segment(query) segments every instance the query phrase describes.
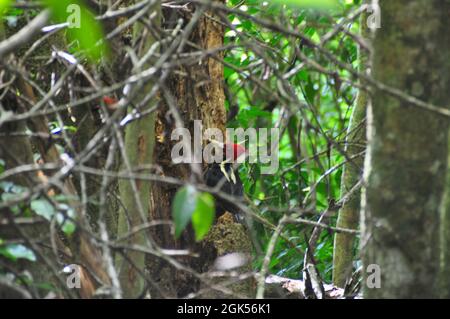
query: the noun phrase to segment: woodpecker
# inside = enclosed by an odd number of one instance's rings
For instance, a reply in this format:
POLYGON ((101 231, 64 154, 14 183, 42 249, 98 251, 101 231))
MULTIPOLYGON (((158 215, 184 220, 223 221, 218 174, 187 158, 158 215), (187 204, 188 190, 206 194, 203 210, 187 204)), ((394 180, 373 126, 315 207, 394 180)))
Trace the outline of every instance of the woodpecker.
POLYGON ((117 102, 118 104, 118 100, 114 97, 107 96, 103 96, 102 100, 103 100, 104 103, 108 106, 112 106, 116 104, 117 102))
MULTIPOLYGON (((220 191, 229 195, 236 197, 237 200, 242 199, 244 193, 243 189, 243 185, 238 173, 236 171, 239 165, 236 161, 242 156, 246 156, 246 150, 242 145, 236 144, 221 143, 216 141, 210 140, 220 147, 222 147, 224 160, 219 163, 214 163, 208 164, 203 176, 205 183, 212 188, 217 187, 220 183, 220 191)), ((240 218, 240 210, 233 202, 223 199, 219 196, 214 195, 216 202, 216 219, 222 215, 227 211, 232 214, 239 222, 240 218)))

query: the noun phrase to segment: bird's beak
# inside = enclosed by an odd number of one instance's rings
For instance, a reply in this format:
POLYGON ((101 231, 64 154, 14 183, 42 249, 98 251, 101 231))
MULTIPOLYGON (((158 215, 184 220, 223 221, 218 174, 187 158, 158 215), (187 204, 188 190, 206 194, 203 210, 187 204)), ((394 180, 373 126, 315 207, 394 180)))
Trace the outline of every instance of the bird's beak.
POLYGON ((208 139, 209 142, 218 146, 221 148, 223 148, 225 144, 216 140, 212 139, 208 139))
MULTIPOLYGON (((226 162, 225 161, 220 164, 220 169, 223 174, 227 180, 229 182, 230 182, 230 175, 229 177, 227 170, 226 172, 225 164, 226 162)), ((234 182, 235 180, 235 176, 232 177, 231 178, 233 181, 233 177, 234 177, 234 182)))

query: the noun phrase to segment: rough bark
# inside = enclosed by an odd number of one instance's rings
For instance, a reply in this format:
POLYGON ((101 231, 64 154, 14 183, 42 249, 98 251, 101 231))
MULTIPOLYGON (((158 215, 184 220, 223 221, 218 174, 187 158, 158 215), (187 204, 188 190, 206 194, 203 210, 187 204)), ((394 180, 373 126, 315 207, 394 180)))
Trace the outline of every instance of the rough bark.
MULTIPOLYGON (((136 227, 146 222, 148 217, 150 204, 150 181, 128 179, 119 181, 119 189, 123 210, 119 211, 118 224, 118 236, 122 236, 130 232, 131 228, 136 227)), ((128 124, 125 131, 125 149, 127 160, 122 162, 122 170, 134 169, 138 167, 147 166, 152 163, 155 143, 155 114, 154 112, 128 124)), ((129 251, 125 253, 126 260, 123 255, 117 255, 117 266, 120 267, 119 278, 124 298, 136 298, 142 294, 145 286, 144 279, 141 274, 145 267, 145 254, 141 252, 129 251), (130 259, 132 263, 125 261, 130 259)), ((155 40, 150 31, 137 23, 134 30, 134 38, 138 40, 138 56, 141 57, 145 55, 155 40)), ((130 237, 126 244, 131 245, 148 246, 150 242, 146 234, 142 231, 130 237)), ((152 89, 154 83, 149 81, 143 85, 135 99, 135 105, 139 104, 152 89)), ((159 23, 160 11, 159 5, 150 8, 148 16, 157 11, 157 17, 152 19, 152 23, 159 23)), ((155 101, 151 100, 144 106, 142 112, 154 106, 155 101)), ((142 67, 149 68, 153 61, 149 61, 142 67)), ((134 111, 131 106, 129 112, 134 111)))
MULTIPOLYGON (((346 155, 350 158, 360 153, 364 150, 366 142, 366 134, 365 123, 368 94, 366 90, 359 90, 357 98, 350 119, 347 134, 345 149, 346 155)), ((333 283, 339 287, 344 287, 347 279, 351 277, 353 266, 353 261, 355 249, 355 235, 346 233, 336 233, 334 239, 333 262, 333 283)), ((341 228, 352 229, 357 229, 359 225, 361 193, 358 189, 345 203, 339 211, 336 226, 341 228)), ((341 184, 341 196, 345 196, 359 181, 362 177, 362 170, 365 157, 361 156, 346 164, 343 170, 341 184)), ((360 72, 366 72, 368 69, 368 53, 363 48, 359 47, 360 72)), ((363 39, 368 39, 369 32, 366 21, 368 16, 366 12, 361 15, 360 24, 360 33, 363 39)))
MULTIPOLYGON (((129 26, 120 32, 120 36, 116 36, 108 40, 109 55, 100 64, 94 65, 84 60, 83 67, 91 74, 98 74, 98 82, 93 83, 80 72, 74 74, 73 81, 81 87, 90 87, 96 89, 123 80, 124 74, 130 74, 131 62, 125 50, 133 36, 133 28, 129 26)), ((75 119, 76 132, 73 138, 73 144, 78 154, 85 150, 89 142, 103 125, 102 118, 101 99, 91 101, 87 107, 80 108, 76 107, 71 110, 72 115, 75 119)), ((90 224, 94 231, 98 232, 99 220, 98 220, 101 208, 97 199, 100 195, 102 182, 105 177, 86 174, 86 193, 90 196, 87 205, 87 212, 90 224)), ((106 214, 103 216, 110 238, 115 238, 117 234, 119 210, 118 189, 118 180, 108 180, 107 193, 106 214)), ((104 170, 110 145, 105 145, 92 155, 90 159, 84 163, 90 167, 104 170)), ((102 21, 102 27, 107 35, 129 19, 122 17, 117 19, 109 19, 102 21)), ((98 15, 104 13, 108 4, 108 0, 99 0, 100 7, 91 2, 88 3, 98 15)), ((113 170, 118 170, 120 166, 120 158, 115 151, 113 164, 108 169, 113 170)), ((135 0, 125 0, 120 3, 121 9, 133 5, 135 0)), ((81 182, 77 173, 74 178, 78 191, 81 192, 81 182)), ((120 89, 114 93, 110 93, 111 97, 120 97, 122 93, 120 89)), ((67 125, 73 125, 72 120, 68 117, 67 125)), ((109 109, 107 113, 112 113, 114 109, 109 109)), ((82 98, 81 94, 74 98, 82 98)))
MULTIPOLYGON (((446 183, 445 206, 442 213, 441 224, 441 249, 440 280, 441 298, 450 298, 450 167, 448 167, 447 172, 446 183)), ((450 162, 450 152, 449 152, 447 165, 450 162)), ((449 133, 449 142, 450 142, 450 131, 449 133)), ((449 144, 449 149, 450 150, 450 143, 449 144)))
MULTIPOLYGON (((203 57, 188 65, 180 66, 177 73, 173 72, 166 82, 167 90, 165 98, 172 97, 176 108, 181 117, 184 127, 188 128, 193 136, 194 120, 201 120, 204 130, 208 128, 218 128, 224 132, 226 121, 225 99, 223 84, 223 66, 220 60, 224 54, 219 51, 214 53, 218 60, 208 56, 203 57)), ((196 252, 200 253, 200 257, 181 257, 177 260, 196 272, 204 272, 210 269, 220 249, 213 242, 220 246, 227 240, 195 243, 191 229, 185 232, 179 240, 175 240, 169 228, 163 226, 154 229, 154 237, 163 248, 188 248, 196 252)), ((152 296, 157 297, 169 296, 176 297, 182 297, 197 291, 200 287, 199 279, 190 272, 173 268, 164 261, 156 258, 148 258, 147 265, 152 277, 158 286, 151 289, 152 296)), ((156 127, 157 135, 157 145, 154 158, 156 162, 165 176, 172 176, 188 181, 196 178, 187 164, 173 164, 170 157, 171 149, 176 141, 170 141, 170 133, 176 126, 170 105, 165 103, 159 113, 156 127)), ((217 49, 223 45, 224 27, 213 19, 220 20, 218 16, 207 9, 205 14, 201 16, 189 35, 183 52, 217 49)), ((171 220, 171 205, 173 197, 177 189, 172 186, 159 185, 152 189, 152 201, 151 220, 171 220)), ((169 9, 163 10, 165 22, 164 29, 172 29, 181 17, 187 26, 200 7, 190 4, 191 13, 185 10, 169 9)), ((239 247, 242 243, 235 241, 234 251, 242 251, 239 247)), ((243 228, 239 228, 240 238, 247 238, 243 228)), ((201 297, 210 297, 215 295, 209 291, 201 297)), ((217 225, 212 228, 211 233, 218 232, 217 225)))
MULTIPOLYGON (((447 145, 448 119, 431 112, 420 109, 402 100, 391 97, 383 92, 374 92, 373 103, 368 106, 368 153, 366 157, 364 177, 367 186, 363 201, 361 248, 365 279, 363 283, 364 298, 430 298, 438 296, 437 281, 439 269, 439 219, 443 196, 447 164, 447 145), (371 279, 366 271, 370 264, 378 264, 381 271, 381 289, 369 288, 366 279, 371 279)), ((447 106, 450 99, 449 89, 450 43, 448 14, 450 7, 449 1, 410 0, 381 1, 381 28, 377 31, 374 42, 373 72, 376 79, 390 86, 397 88, 426 102, 441 106, 447 106)))
MULTIPOLYGON (((225 256, 231 254, 238 253, 241 258, 251 260, 252 246, 251 240, 243 225, 235 222, 231 214, 227 213, 221 216, 202 243, 203 249, 208 250, 214 253, 208 256, 203 254, 205 265, 203 271, 213 271, 218 270, 212 262, 218 257, 225 256)), ((214 285, 221 285, 229 291, 209 289, 207 284, 203 283, 201 287, 205 292, 199 295, 202 298, 237 298, 235 297, 245 298, 253 297, 252 292, 255 283, 252 276, 245 280, 230 278, 217 278, 209 282, 214 285)), ((249 262, 234 270, 241 274, 245 273, 250 274, 252 271, 251 263, 249 262)))

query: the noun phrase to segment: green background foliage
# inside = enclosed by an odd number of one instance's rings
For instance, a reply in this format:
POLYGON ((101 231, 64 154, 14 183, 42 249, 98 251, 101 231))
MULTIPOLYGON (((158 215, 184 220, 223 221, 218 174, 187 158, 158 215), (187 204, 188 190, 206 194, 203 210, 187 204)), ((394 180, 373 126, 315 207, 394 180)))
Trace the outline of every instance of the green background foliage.
MULTIPOLYGON (((329 169, 343 162, 344 158, 338 148, 343 146, 352 105, 356 95, 356 89, 343 79, 349 79, 349 73, 340 69, 308 46, 276 33, 268 32, 249 19, 230 15, 229 18, 235 29, 226 31, 225 43, 240 45, 245 39, 242 34, 249 36, 250 40, 266 44, 267 51, 257 53, 251 50, 246 50, 241 46, 226 52, 225 61, 233 67, 225 67, 225 79, 233 98, 233 104, 239 105, 239 112, 228 126, 235 127, 274 127, 278 123, 281 113, 285 111, 285 105, 272 105, 272 101, 280 100, 273 95, 280 92, 279 82, 273 69, 284 75, 303 62, 296 57, 295 49, 300 49, 309 58, 320 63, 323 67, 336 72, 333 77, 323 75, 305 66, 288 79, 298 99, 307 106, 298 108, 288 124, 290 132, 286 129, 281 137, 279 170, 273 175, 261 175, 259 165, 249 165, 240 168, 246 194, 250 197, 261 216, 276 224, 284 212, 300 206, 316 211, 306 216, 317 222, 318 214, 328 208, 329 204, 339 200, 342 167, 327 173, 329 169), (256 88, 251 78, 261 78, 270 91, 256 88), (293 144, 300 145, 300 158, 298 155, 293 144), (271 68, 266 64, 268 60, 272 62, 271 68), (291 138, 300 136, 300 140, 291 138), (335 146, 329 141, 335 141, 335 146)), ((253 16, 272 20, 276 17, 284 17, 290 28, 298 30, 317 42, 332 29, 334 24, 341 22, 344 16, 357 7, 360 1, 323 1, 320 12, 304 7, 310 5, 310 1, 250 1, 242 5, 240 9, 253 16), (297 4, 283 7, 282 3, 297 4)), ((283 239, 279 239, 271 260, 269 272, 292 278, 301 278, 303 260, 296 249, 306 250, 305 238, 309 238, 313 229, 309 226, 289 225, 285 231, 287 236, 295 245, 288 245, 283 239)), ((344 34, 340 33, 326 44, 325 48, 335 55, 340 61, 358 66, 356 41, 344 34)), ((320 273, 326 281, 331 282, 333 234, 327 231, 322 231, 315 252, 315 256, 320 273)), ((264 252, 272 232, 262 227, 258 227, 258 236, 264 252)), ((352 33, 358 33, 359 25, 356 21, 345 26, 352 33)), ((230 0, 229 6, 240 5, 240 0, 230 0)), ((254 264, 259 268, 263 255, 254 264)))
MULTIPOLYGON (((286 28, 300 32, 316 44, 361 3, 357 0, 289 1, 229 0, 227 6, 238 7, 250 17, 229 13, 228 18, 233 27, 226 30, 225 45, 236 45, 225 52, 224 79, 230 95, 225 104, 229 111, 237 105, 238 113, 228 122, 228 127, 279 127, 285 114, 291 115, 282 133, 279 148, 280 159, 278 171, 272 175, 262 175, 259 164, 245 164, 239 168, 246 195, 252 202, 254 211, 271 223, 276 225, 285 212, 303 210, 306 217, 317 222, 320 214, 341 198, 340 189, 343 157, 342 152, 349 118, 356 93, 350 74, 343 70, 302 41, 270 31, 255 22, 254 17, 283 23, 286 28), (308 65, 299 55, 298 51, 332 73, 326 76, 308 65), (281 84, 280 78, 287 79, 298 103, 294 103, 286 98, 286 89, 281 84), (265 46, 266 51, 254 50, 251 44, 256 42, 265 46), (259 85, 254 85, 257 78, 259 85)), ((69 41, 69 52, 96 62, 106 55, 108 48, 100 25, 82 2, 70 0, 44 0, 45 4, 52 10, 55 24, 66 21, 68 15, 67 6, 74 3, 81 7, 81 27, 66 30, 69 41)), ((198 191, 194 186, 186 185, 178 191, 173 202, 172 211, 175 227, 175 234, 178 238, 191 221, 197 240, 202 240, 214 222, 214 200, 210 194, 198 191)), ((290 244, 280 237, 271 260, 269 272, 291 278, 300 278, 304 261, 296 249, 304 251, 307 247, 305 243, 312 233, 312 227, 307 225, 288 225, 283 232, 290 244)), ((74 233, 75 226, 71 221, 72 213, 66 198, 55 198, 53 203, 43 196, 11 208, 16 213, 26 216, 37 215, 49 220, 55 219, 66 234, 74 233)), ((358 67, 357 46, 352 37, 340 32, 323 46, 340 61, 358 67)), ((331 282, 333 236, 331 232, 324 230, 320 235, 314 255, 322 277, 326 282, 331 282)), ((5 244, 0 241, 0 254, 11 259, 25 258, 31 261, 36 260, 33 252, 23 245, 5 244)), ((260 268, 272 231, 255 223, 260 249, 256 251, 255 267, 260 268)), ((1 201, 10 200, 26 190, 16 185, 1 183, 1 201)), ((359 25, 357 21, 345 24, 345 29, 356 35, 359 25)), ((11 9, 6 15, 20 15, 22 11, 11 9)), ((57 122, 51 121, 51 130, 59 127, 57 122)), ((0 12, 6 8, 5 1, 1 1, 0 12)), ((0 162, 0 175, 3 170, 4 163, 0 162)), ((63 150, 66 145, 56 143, 63 150)), ((73 132, 78 128, 70 127, 73 132)))

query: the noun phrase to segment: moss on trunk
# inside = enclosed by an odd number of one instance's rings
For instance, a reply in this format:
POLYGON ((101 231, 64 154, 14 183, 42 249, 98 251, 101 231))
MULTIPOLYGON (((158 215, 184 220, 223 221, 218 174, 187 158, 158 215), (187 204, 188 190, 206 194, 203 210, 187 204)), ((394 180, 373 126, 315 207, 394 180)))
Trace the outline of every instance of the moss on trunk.
MULTIPOLYGON (((367 187, 365 191, 362 225, 361 248, 364 267, 373 264, 379 265, 381 272, 381 289, 371 288, 363 282, 365 298, 430 298, 438 296, 439 249, 439 220, 445 184, 445 175, 447 168, 447 145, 448 119, 378 91, 374 93, 373 102, 368 109, 368 137, 369 145, 364 174, 367 187)), ((373 75, 378 81, 401 90, 426 102, 441 106, 447 106, 450 100, 450 59, 450 37, 448 31, 450 27, 448 16, 450 5, 448 1, 403 0, 391 1, 381 1, 381 28, 377 31, 374 43, 373 75)), ((365 280, 369 278, 364 268, 365 280)))

